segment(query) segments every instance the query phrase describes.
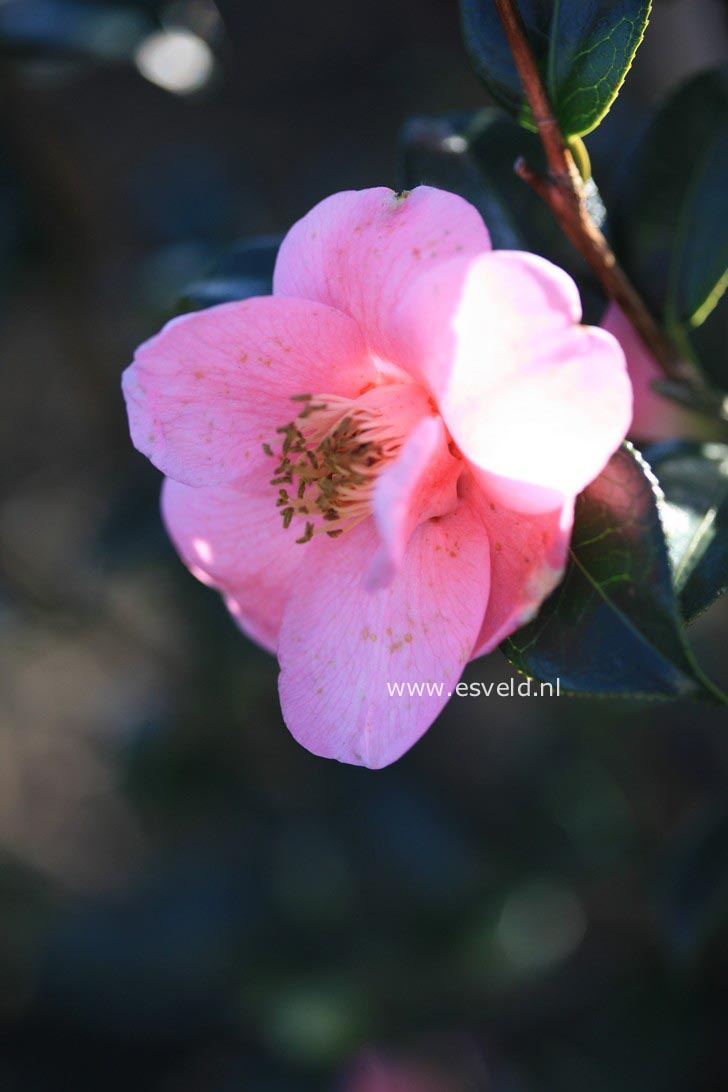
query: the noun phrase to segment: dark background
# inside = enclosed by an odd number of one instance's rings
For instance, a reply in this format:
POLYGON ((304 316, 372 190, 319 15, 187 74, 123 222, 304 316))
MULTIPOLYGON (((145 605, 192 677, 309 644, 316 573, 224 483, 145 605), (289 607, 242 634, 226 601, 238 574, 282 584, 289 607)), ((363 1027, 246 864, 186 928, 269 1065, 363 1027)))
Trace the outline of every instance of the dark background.
MULTIPOLYGON (((333 0, 107 5, 6 0, 0 4, 0 808, 0 1091, 127 1090, 158 1092, 290 1092, 337 1089, 362 1049, 375 1049, 428 1071, 434 1092, 715 1092, 728 1086, 725 989, 728 966, 728 742, 724 716, 702 707, 491 698, 454 700, 422 742, 393 768, 374 773, 314 759, 288 736, 277 706, 275 662, 240 636, 216 596, 189 577, 164 536, 157 509, 159 477, 129 443, 118 379, 134 348, 170 315, 184 286, 202 276, 231 242, 250 233, 281 232, 317 200, 336 189, 395 183, 396 134, 409 114, 473 108, 487 100, 464 60, 454 0, 333 0), (209 44, 216 71, 195 95, 168 92, 141 76, 134 63, 135 47, 158 26, 187 28, 209 44)), ((719 0, 661 1, 619 104, 588 144, 604 189, 650 104, 685 75, 728 55, 728 17, 719 0)), ((693 636, 704 666, 726 685, 726 611, 717 607, 695 625, 693 636)), ((498 652, 471 667, 468 678, 486 681, 511 678, 498 652)))

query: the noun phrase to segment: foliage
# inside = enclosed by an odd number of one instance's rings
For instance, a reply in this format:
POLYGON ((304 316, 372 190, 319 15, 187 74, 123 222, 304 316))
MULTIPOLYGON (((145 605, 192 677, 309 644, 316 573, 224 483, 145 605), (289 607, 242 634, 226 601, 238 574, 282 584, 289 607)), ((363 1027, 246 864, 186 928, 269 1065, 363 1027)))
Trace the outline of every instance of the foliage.
MULTIPOLYGON (((568 137, 584 135, 596 127, 606 114, 617 95, 644 34, 651 7, 649 0, 528 0, 519 6, 551 100, 564 133, 568 137)), ((525 125, 533 127, 533 122, 495 5, 487 0, 461 0, 463 31, 473 67, 495 99, 525 125)))
POLYGON ((648 465, 627 445, 614 455, 604 472, 578 498, 569 562, 564 580, 542 608, 536 620, 505 641, 504 652, 517 669, 546 682, 559 678, 564 692, 647 698, 686 697, 722 700, 697 669, 684 638, 676 596, 676 587, 661 518, 662 499, 657 482, 648 465))
POLYGON ((673 581, 685 621, 691 623, 728 589, 728 445, 720 443, 674 442, 647 448, 645 455, 659 480, 664 496, 661 507, 673 574, 673 581))
POLYGON ((622 185, 614 207, 613 223, 616 248, 641 291, 669 323, 699 326, 717 303, 725 283, 728 260, 728 229, 720 212, 728 166, 728 67, 703 72, 678 88, 656 111, 622 168, 622 185))

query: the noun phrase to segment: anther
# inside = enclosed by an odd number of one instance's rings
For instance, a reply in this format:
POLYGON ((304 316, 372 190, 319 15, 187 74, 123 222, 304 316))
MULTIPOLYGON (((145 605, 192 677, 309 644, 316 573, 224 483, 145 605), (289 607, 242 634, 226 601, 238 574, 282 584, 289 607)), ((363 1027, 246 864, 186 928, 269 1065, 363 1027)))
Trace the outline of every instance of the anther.
POLYGON ((313 536, 314 532, 314 524, 311 522, 307 522, 305 528, 304 534, 302 536, 295 540, 297 544, 303 544, 311 540, 313 536))

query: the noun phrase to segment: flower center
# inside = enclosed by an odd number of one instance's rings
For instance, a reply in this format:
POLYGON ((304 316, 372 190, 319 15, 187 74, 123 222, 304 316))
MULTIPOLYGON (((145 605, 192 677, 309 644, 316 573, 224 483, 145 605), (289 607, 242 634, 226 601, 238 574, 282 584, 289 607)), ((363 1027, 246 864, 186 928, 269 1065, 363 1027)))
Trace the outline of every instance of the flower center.
MULTIPOLYGON (((297 543, 306 543, 319 533, 337 537, 355 526, 370 514, 375 481, 383 467, 399 453, 404 439, 403 424, 384 412, 381 398, 368 399, 366 394, 355 400, 329 395, 302 394, 291 399, 303 406, 294 419, 276 431, 283 436, 279 462, 270 483, 278 488, 277 506, 280 510, 284 528, 288 528, 296 517, 305 520, 305 528, 297 543)), ((266 454, 274 457, 276 453, 270 445, 263 444, 266 454)))

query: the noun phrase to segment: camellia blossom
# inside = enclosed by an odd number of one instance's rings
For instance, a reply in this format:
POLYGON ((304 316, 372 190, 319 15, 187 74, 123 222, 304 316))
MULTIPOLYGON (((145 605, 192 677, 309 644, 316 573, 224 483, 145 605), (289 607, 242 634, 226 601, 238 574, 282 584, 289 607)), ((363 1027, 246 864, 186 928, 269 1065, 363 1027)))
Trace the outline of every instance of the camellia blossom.
POLYGON ((631 392, 622 351, 610 333, 582 325, 577 287, 561 269, 533 254, 492 250, 487 230, 475 208, 450 193, 421 186, 403 195, 384 188, 336 194, 321 202, 291 229, 279 249, 271 297, 245 299, 177 318, 138 350, 123 379, 133 442, 165 475, 161 510, 170 535, 191 573, 220 592, 243 632, 279 657, 282 714, 294 737, 315 754, 378 769, 397 759, 424 733, 442 709, 468 661, 489 651, 532 616, 562 576, 577 494, 599 473, 625 435, 631 417, 631 392))
POLYGON ((659 393, 653 386, 654 381, 664 379, 664 375, 657 361, 644 344, 634 327, 616 302, 610 301, 600 324, 619 341, 625 356, 633 393, 633 417, 628 434, 637 441, 658 441, 673 438, 707 438, 714 433, 720 439, 720 433, 713 429, 708 421, 699 414, 689 410, 659 393))

